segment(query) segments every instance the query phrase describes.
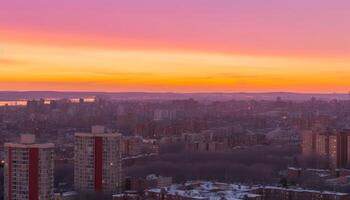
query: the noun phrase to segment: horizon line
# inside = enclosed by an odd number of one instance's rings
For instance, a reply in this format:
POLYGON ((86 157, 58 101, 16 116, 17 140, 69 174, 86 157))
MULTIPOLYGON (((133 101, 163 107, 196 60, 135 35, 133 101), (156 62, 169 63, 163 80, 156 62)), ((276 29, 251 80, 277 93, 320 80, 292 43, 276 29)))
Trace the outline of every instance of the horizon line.
POLYGON ((13 93, 27 93, 31 92, 36 93, 34 92, 51 93, 100 93, 112 94, 125 93, 132 93, 136 94, 136 93, 157 94, 279 94, 277 93, 286 94, 294 94, 307 95, 311 94, 320 95, 350 95, 350 91, 348 92, 306 92, 274 91, 269 91, 263 92, 265 91, 257 92, 259 91, 247 92, 242 91, 230 92, 215 91, 209 92, 195 92, 197 91, 189 92, 183 92, 161 91, 110 91, 86 91, 78 90, 74 91, 64 90, 0 90, 0 93, 6 93, 4 92, 13 93))

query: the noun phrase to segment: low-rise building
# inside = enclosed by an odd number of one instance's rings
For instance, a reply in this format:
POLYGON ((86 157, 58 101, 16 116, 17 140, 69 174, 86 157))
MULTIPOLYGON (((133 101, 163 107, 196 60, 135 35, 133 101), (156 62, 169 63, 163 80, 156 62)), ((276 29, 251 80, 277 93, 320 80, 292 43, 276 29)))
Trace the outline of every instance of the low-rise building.
POLYGON ((235 184, 218 183, 202 181, 195 181, 193 182, 188 182, 184 184, 177 184, 169 186, 170 187, 152 189, 148 190, 146 194, 146 199, 161 200, 209 200, 213 199, 232 200, 230 199, 239 200, 263 200, 261 195, 253 193, 259 188, 255 187, 244 186, 235 184))
POLYGON ((171 185, 173 180, 172 177, 167 177, 157 176, 153 174, 151 174, 144 178, 140 178, 130 177, 126 178, 125 182, 125 190, 130 191, 134 191, 138 193, 142 193, 146 190, 148 189, 155 188, 166 187, 171 185))
POLYGON ((220 183, 201 181, 194 181, 192 182, 188 182, 184 184, 177 184, 167 187, 151 189, 146 192, 145 199, 160 200, 210 200, 214 199, 227 200, 350 200, 350 195, 346 193, 310 190, 294 187, 288 188, 269 186, 250 186, 235 184, 220 183))
POLYGON ((55 193, 54 196, 53 200, 72 200, 76 199, 76 198, 78 195, 78 193, 74 191, 69 191, 71 192, 55 193))

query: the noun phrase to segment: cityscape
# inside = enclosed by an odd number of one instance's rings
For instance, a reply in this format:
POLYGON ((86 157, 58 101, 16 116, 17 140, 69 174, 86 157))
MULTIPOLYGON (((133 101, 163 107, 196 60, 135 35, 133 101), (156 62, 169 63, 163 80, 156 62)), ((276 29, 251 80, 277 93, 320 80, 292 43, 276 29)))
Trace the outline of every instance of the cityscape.
POLYGON ((202 100, 202 95, 189 99, 158 99, 159 95, 146 94, 147 98, 133 94, 128 98, 112 98, 113 94, 97 97, 46 100, 28 100, 25 104, 0 106, 1 142, 5 148, 1 151, 4 199, 109 199, 118 200, 151 199, 255 199, 269 200, 286 199, 349 199, 350 185, 350 116, 350 100, 309 99, 307 95, 303 96, 306 100, 286 100, 273 93, 264 95, 273 100, 256 99, 226 100, 202 100))
POLYGON ((350 0, 171 0, 61 0, 57 1, 37 0, 0 0, 0 200, 350 200, 350 0))

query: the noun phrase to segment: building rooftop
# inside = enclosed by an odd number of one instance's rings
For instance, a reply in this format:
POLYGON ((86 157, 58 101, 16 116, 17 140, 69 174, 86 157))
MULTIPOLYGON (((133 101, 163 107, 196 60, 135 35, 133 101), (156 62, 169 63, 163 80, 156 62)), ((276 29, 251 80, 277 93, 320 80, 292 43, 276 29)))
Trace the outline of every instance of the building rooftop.
POLYGON ((175 184, 168 187, 162 188, 157 188, 148 190, 149 193, 159 193, 164 192, 168 195, 177 195, 183 197, 187 197, 193 199, 218 200, 223 200, 221 199, 230 200, 240 200, 244 199, 248 197, 252 198, 262 196, 256 192, 259 190, 262 189, 280 190, 281 191, 306 193, 323 194, 339 196, 348 196, 349 194, 345 193, 341 193, 328 191, 324 191, 310 190, 296 187, 286 188, 279 187, 275 186, 251 186, 236 184, 231 184, 215 182, 205 181, 191 181, 184 184, 175 184))
MULTIPOLYGON (((251 191, 259 187, 253 187, 235 184, 230 184, 214 182, 206 181, 192 181, 184 184, 175 184, 165 188, 164 187, 166 194, 177 195, 184 197, 189 197, 195 199, 218 200, 224 199, 227 200, 241 200, 247 197, 253 197, 261 195, 251 193, 251 191)), ((161 193, 162 189, 158 188, 149 190, 149 192, 161 193)))
POLYGON ((52 143, 36 143, 35 136, 36 135, 28 134, 22 134, 20 137, 20 142, 18 143, 12 142, 14 143, 5 143, 4 146, 7 147, 24 148, 54 148, 55 145, 52 143))
POLYGON ((75 133, 75 136, 82 137, 120 137, 123 135, 119 133, 117 133, 107 132, 105 127, 103 126, 92 126, 91 128, 91 132, 89 133, 85 133, 81 132, 79 133, 75 133))

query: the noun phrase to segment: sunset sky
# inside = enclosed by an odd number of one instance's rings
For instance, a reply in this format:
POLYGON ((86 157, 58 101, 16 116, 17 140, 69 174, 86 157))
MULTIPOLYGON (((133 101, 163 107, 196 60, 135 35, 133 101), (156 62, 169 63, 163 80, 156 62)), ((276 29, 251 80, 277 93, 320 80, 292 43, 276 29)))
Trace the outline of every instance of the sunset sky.
POLYGON ((193 92, 262 92, 279 91, 302 92, 350 92, 350 0, 344 0, 55 0, 0 0, 0 90, 45 90, 68 91, 128 91, 193 92))

